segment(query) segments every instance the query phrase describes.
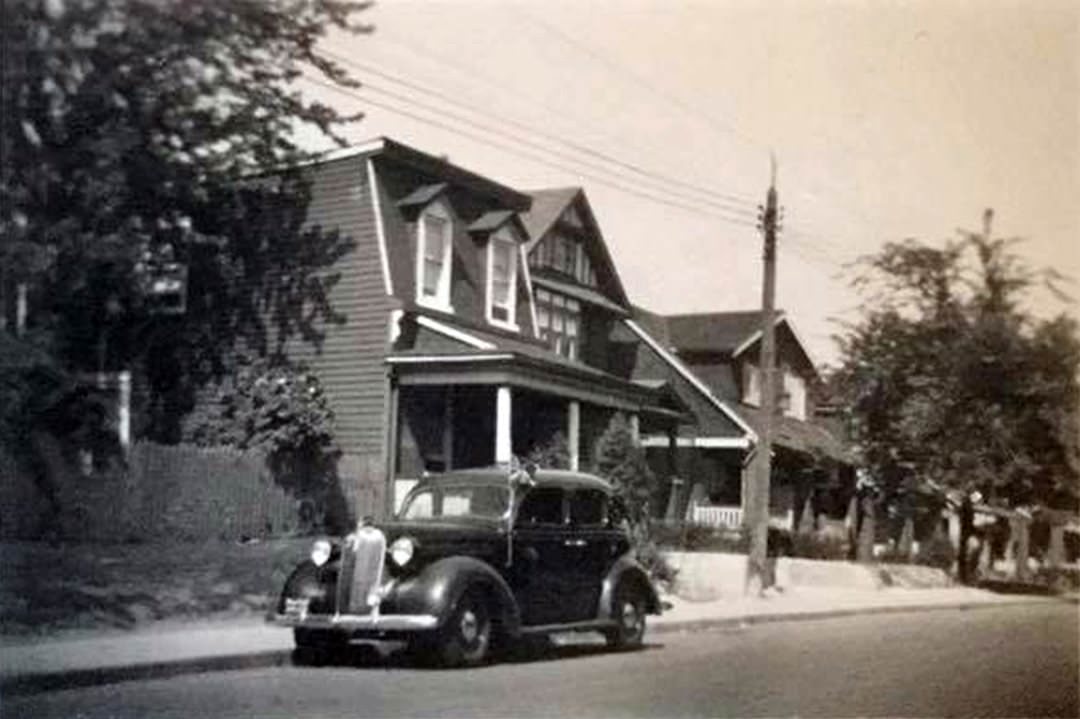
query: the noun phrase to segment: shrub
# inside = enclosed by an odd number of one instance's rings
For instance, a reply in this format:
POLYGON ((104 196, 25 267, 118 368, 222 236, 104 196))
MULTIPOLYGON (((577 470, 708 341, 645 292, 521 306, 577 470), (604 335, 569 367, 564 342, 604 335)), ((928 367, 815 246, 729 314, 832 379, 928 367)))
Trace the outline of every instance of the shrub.
POLYGON ((1072 591, 1080 591, 1080 568, 1073 566, 1069 567, 1061 566, 1057 567, 1040 567, 1035 577, 1035 581, 1046 586, 1055 592, 1062 593, 1072 591))
POLYGON ((938 568, 950 572, 956 559, 956 551, 951 542, 946 536, 936 535, 920 547, 915 559, 915 563, 938 568))
POLYGON ((837 536, 817 533, 815 534, 796 534, 791 537, 791 556, 806 559, 841 561, 847 560, 849 555, 849 546, 847 540, 837 536))
POLYGON ((687 522, 659 522, 652 525, 652 538, 658 547, 671 550, 697 552, 747 553, 748 545, 748 537, 740 530, 719 529, 687 522))

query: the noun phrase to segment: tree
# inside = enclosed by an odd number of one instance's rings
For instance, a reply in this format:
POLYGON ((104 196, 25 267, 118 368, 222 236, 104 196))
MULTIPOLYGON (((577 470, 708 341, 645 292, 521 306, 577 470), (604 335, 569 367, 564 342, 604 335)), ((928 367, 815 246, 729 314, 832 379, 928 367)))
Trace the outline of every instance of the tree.
POLYGON ((234 373, 207 388, 197 410, 185 419, 185 440, 204 446, 231 446, 241 450, 255 449, 264 453, 271 472, 278 484, 301 500, 308 500, 324 512, 328 529, 343 530, 348 524, 348 512, 337 476, 337 461, 341 452, 334 433, 334 416, 329 401, 317 377, 300 364, 257 357, 249 359, 234 373))
MULTIPOLYGON (((253 356, 281 361, 290 337, 318 345, 321 325, 339 320, 327 298, 337 277, 329 268, 350 246, 346 239, 305 225, 308 184, 300 168, 312 155, 297 144, 293 131, 308 124, 340 144, 342 126, 357 119, 305 98, 295 84, 305 74, 350 87, 358 84, 318 46, 328 31, 367 32, 354 18, 368 4, 343 0, 6 0, 0 24, 3 59, 0 86, 0 280, 30 288, 30 323, 43 364, 76 383, 88 373, 130 368, 135 378, 134 433, 161 441, 180 441, 183 415, 192 409, 200 390, 233 373, 253 356), (162 304, 162 287, 178 296, 176 305, 162 304)), ((0 406, 1 425, 43 426, 43 407, 26 402, 0 406)))
MULTIPOLYGON (((837 377, 849 411, 850 430, 884 502, 893 502, 909 489, 912 475, 958 497, 962 515, 969 515, 973 497, 1004 507, 1039 505, 1075 509, 1080 491, 1080 343, 1075 322, 1063 315, 1049 320, 1038 319, 1023 307, 1025 296, 1040 278, 1053 276, 1029 270, 1011 250, 1013 241, 990 238, 988 211, 984 233, 966 233, 938 248, 911 240, 886 245, 879 253, 863 260, 855 284, 870 297, 862 316, 839 340, 843 361, 837 377)), ((963 579, 967 563, 960 562, 963 579)))
POLYGON ((624 501, 630 514, 631 522, 637 525, 647 525, 649 501, 654 483, 654 476, 646 461, 643 450, 635 443, 629 420, 621 413, 616 413, 611 419, 603 434, 598 438, 595 450, 595 472, 612 483, 617 493, 624 501))

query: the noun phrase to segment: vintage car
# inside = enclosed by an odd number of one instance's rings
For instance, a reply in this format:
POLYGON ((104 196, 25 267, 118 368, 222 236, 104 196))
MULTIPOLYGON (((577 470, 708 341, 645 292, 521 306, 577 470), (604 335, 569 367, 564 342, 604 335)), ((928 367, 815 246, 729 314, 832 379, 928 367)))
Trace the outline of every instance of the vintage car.
POLYGON ((288 578, 270 621, 293 627, 297 648, 305 651, 373 640, 402 640, 445 665, 476 665, 488 659, 495 647, 524 636, 576 630, 602 632, 611 648, 632 648, 642 643, 646 614, 659 614, 662 606, 648 575, 632 554, 623 504, 606 481, 586 473, 552 470, 490 468, 450 472, 425 478, 408 494, 394 520, 376 525, 364 524, 340 541, 317 540, 309 557, 288 578))

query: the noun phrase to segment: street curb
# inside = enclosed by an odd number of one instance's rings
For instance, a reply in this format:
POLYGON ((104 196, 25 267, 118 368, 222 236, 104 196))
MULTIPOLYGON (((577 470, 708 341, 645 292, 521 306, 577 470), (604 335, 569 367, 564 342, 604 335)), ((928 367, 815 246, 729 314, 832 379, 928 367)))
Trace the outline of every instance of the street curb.
POLYGON ((866 615, 955 610, 962 611, 1007 607, 1029 604, 1058 602, 1078 604, 1077 598, 1043 597, 1026 597, 1028 598, 997 602, 969 602, 954 604, 920 604, 916 605, 868 607, 823 610, 817 611, 764 613, 736 617, 708 618, 659 624, 653 623, 648 628, 648 634, 651 635, 776 623, 821 620, 866 615))
POLYGON ((90 669, 17 675, 0 680, 0 696, 16 696, 132 681, 169 678, 180 675, 281 666, 291 663, 292 650, 263 650, 263 651, 206 657, 195 657, 179 660, 90 669))
MULTIPOLYGON (((133 681, 168 678, 182 675, 292 665, 294 652, 290 649, 280 649, 147 663, 101 668, 16 675, 0 679, 0 696, 17 696, 133 681)), ((865 615, 952 610, 965 611, 1040 603, 1060 602, 1078 604, 1078 597, 1027 597, 1002 602, 968 602, 956 604, 932 604, 852 608, 814 611, 765 613, 733 617, 695 619, 650 625, 647 636, 774 623, 820 620, 865 615)))

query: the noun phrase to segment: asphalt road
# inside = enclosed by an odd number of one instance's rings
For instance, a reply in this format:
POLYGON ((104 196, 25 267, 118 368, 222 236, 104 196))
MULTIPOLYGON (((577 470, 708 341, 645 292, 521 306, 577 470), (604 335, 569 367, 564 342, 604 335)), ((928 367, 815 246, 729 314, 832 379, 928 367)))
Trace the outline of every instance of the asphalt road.
POLYGON ((287 667, 181 676, 168 679, 123 683, 0 700, 2 717, 268 717, 515 716, 613 717, 630 716, 1079 716, 1078 607, 1071 603, 1050 603, 965 611, 953 610, 780 623, 692 633, 669 633, 653 636, 643 651, 613 655, 587 643, 524 652, 510 661, 478 669, 453 671, 426 669, 400 659, 380 660, 362 655, 329 667, 287 667))

